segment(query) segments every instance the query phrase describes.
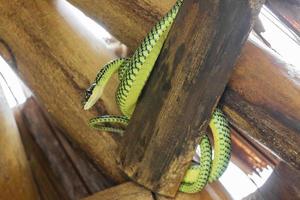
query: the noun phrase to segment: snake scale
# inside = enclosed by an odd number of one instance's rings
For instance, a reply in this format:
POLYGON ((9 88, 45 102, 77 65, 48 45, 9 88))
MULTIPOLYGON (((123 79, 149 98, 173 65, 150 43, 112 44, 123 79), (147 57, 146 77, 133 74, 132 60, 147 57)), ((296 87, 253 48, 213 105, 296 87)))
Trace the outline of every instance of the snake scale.
MULTIPOLYGON (((140 94, 152 70, 166 38, 180 8, 184 0, 178 0, 171 9, 151 30, 136 50, 131 58, 119 58, 106 64, 98 73, 95 80, 90 87, 86 90, 85 97, 85 102, 84 109, 86 110, 91 108, 101 96, 104 88, 110 78, 114 73, 118 72, 118 76, 120 81, 116 94, 116 101, 123 115, 123 116, 106 115, 93 118, 89 122, 90 126, 99 130, 123 134, 124 130, 120 125, 124 127, 128 125, 129 121, 134 110, 140 94)), ((209 138, 206 133, 202 138, 199 145, 201 150, 200 163, 193 163, 188 169, 179 189, 181 192, 190 193, 200 192, 208 182, 212 182, 218 179, 224 172, 229 162, 230 158, 231 145, 230 132, 227 120, 221 110, 217 108, 213 113, 211 120, 209 125, 213 136, 214 145, 213 154, 209 138)))

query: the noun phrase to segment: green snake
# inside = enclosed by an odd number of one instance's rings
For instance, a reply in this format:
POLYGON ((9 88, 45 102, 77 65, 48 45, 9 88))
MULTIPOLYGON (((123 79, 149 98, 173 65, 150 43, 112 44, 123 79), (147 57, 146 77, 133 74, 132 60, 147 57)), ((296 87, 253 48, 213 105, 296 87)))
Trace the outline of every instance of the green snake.
MULTIPOLYGON (((89 121, 90 126, 99 130, 123 134, 125 128, 128 124, 134 110, 140 94, 152 70, 166 38, 172 25, 184 0, 178 0, 171 9, 151 30, 136 50, 131 58, 119 58, 106 64, 98 73, 95 80, 90 87, 86 90, 85 97, 85 102, 84 109, 87 110, 93 106, 102 95, 105 86, 112 75, 117 72, 120 82, 116 94, 116 101, 123 115, 122 116, 108 115, 96 117, 89 121)), ((218 179, 224 172, 230 160, 231 143, 230 136, 230 131, 227 120, 221 110, 217 108, 213 113, 212 118, 209 125, 213 133, 214 149, 214 156, 212 156, 212 149, 207 134, 202 137, 200 143, 201 155, 199 164, 192 164, 187 171, 179 189, 181 192, 190 193, 200 192, 208 182, 212 182, 218 179)))

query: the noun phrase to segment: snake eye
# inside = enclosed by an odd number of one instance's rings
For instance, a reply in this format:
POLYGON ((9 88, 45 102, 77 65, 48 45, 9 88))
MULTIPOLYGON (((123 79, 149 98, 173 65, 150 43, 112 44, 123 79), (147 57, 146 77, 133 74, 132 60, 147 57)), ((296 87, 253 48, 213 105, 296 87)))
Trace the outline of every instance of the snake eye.
POLYGON ((85 94, 84 101, 87 102, 93 93, 93 91, 96 85, 96 83, 93 83, 85 92, 85 94))

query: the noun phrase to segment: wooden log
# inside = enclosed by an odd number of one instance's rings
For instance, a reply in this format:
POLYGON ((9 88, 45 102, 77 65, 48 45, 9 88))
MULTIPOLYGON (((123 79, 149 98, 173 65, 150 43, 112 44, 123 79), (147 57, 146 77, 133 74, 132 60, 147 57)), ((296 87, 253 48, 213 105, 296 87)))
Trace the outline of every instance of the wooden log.
POLYGON ((14 118, 2 92, 1 86, 0 88, 0 153, 1 157, 0 162, 0 199, 30 200, 40 199, 39 197, 36 186, 33 179, 24 150, 14 118))
POLYGON ((151 192, 147 190, 142 187, 135 184, 136 183, 129 182, 111 188, 95 194, 89 197, 84 199, 85 200, 134 200, 154 200, 151 192))
POLYGON ((156 195, 156 200, 200 200, 198 199, 205 200, 213 200, 217 199, 224 200, 231 200, 233 199, 220 182, 215 182, 208 185, 200 192, 193 194, 188 194, 180 192, 177 193, 176 197, 172 198, 159 195, 156 195))
POLYGON ((216 182, 207 186, 204 191, 196 194, 190 194, 178 193, 175 198, 170 198, 162 196, 156 195, 152 195, 150 191, 140 186, 139 186, 132 182, 128 182, 97 193, 91 196, 84 199, 85 200, 133 200, 131 199, 137 200, 141 199, 142 200, 154 200, 200 200, 198 199, 205 200, 213 200, 217 198, 224 200, 233 200, 230 196, 225 190, 223 186, 220 183, 216 182))
POLYGON ((81 102, 83 98, 83 94, 85 89, 94 78, 100 66, 114 58, 114 54, 106 48, 104 42, 87 31, 75 18, 77 14, 73 15, 69 7, 65 6, 64 1, 41 1, 11 0, 13 1, 0 0, 0 8, 1 12, 0 21, 0 37, 10 49, 16 59, 17 68, 16 69, 35 94, 46 109, 69 135, 70 138, 75 142, 91 156, 104 171, 111 178, 118 182, 125 181, 117 166, 115 151, 117 144, 111 135, 99 133, 90 129, 87 124, 88 119, 100 113, 107 112, 113 113, 118 111, 111 100, 114 99, 114 88, 116 84, 109 85, 103 99, 107 104, 98 104, 94 110, 90 112, 83 111, 81 102))
MULTIPOLYGON (((57 129, 54 125, 40 108, 34 99, 30 98, 19 109, 20 110, 16 116, 22 137, 26 142, 25 148, 29 157, 36 158, 33 167, 38 164, 42 166, 42 169, 47 176, 52 186, 59 195, 59 199, 79 199, 100 191, 114 185, 104 176, 90 163, 86 160, 80 157, 70 145, 57 129)), ((50 193, 48 188, 44 185, 44 177, 35 176, 35 179, 42 185, 40 190, 45 190, 41 193, 50 193)))
POLYGON ((294 71, 295 67, 288 64, 276 57, 268 49, 257 49, 257 44, 248 44, 243 50, 243 55, 239 60, 227 88, 223 96, 221 103, 233 126, 241 133, 271 150, 297 169, 300 169, 300 148, 299 150, 300 139, 299 135, 300 129, 299 123, 300 119, 300 89, 299 85, 300 81, 298 72, 294 71), (245 64, 246 62, 248 67, 238 67, 245 64), (252 61, 255 57, 255 62, 252 61))
POLYGON ((205 132, 212 113, 216 106, 223 92, 233 68, 235 62, 244 43, 247 39, 253 23, 262 5, 262 1, 201 1, 185 0, 176 20, 172 28, 145 88, 124 135, 121 147, 120 163, 123 170, 131 179, 157 193, 168 196, 175 196, 185 172, 193 156, 200 137, 205 132))
POLYGON ((266 6, 285 24, 298 35, 299 38, 300 36, 300 1, 298 0, 290 0, 286 1, 278 0, 267 0, 266 2, 266 6))
POLYGON ((79 0, 67 0, 72 4, 77 7, 90 17, 97 21, 102 25, 119 40, 129 47, 131 51, 135 50, 145 36, 150 30, 153 25, 167 12, 176 1, 177 0, 166 0, 162 1, 156 0, 140 0, 142 1, 130 0, 125 1, 121 0, 100 0, 95 3, 94 1, 90 0, 83 1, 79 0))
POLYGON ((20 133, 24 146, 26 154, 28 158, 30 167, 32 170, 33 176, 37 186, 39 192, 42 200, 53 200, 57 199, 68 200, 65 193, 61 194, 59 189, 59 185, 55 184, 58 182, 54 177, 53 174, 49 173, 49 164, 43 155, 41 149, 35 142, 23 119, 20 107, 14 108, 14 114, 17 125, 19 129, 20 133))
MULTIPOLYGON (((17 66, 17 71, 34 92, 38 99, 68 135, 70 139, 82 149, 103 169, 105 173, 116 181, 121 182, 125 180, 121 174, 114 159, 117 143, 110 135, 97 133, 86 126, 87 120, 96 114, 109 113, 119 114, 114 100, 114 89, 119 81, 115 79, 110 82, 102 100, 92 112, 82 112, 80 103, 83 91, 93 80, 99 67, 114 57, 104 46, 100 41, 87 32, 85 28, 71 20, 74 16, 64 10, 66 6, 59 1, 38 1, 33 6, 33 2, 22 0, 13 0, 9 1, 1 0, 0 6, 1 10, 0 23, 0 37, 5 43, 3 52, 11 52, 14 57, 12 66, 17 66), (25 14, 32 13, 32 15, 25 14)), ((291 76, 291 67, 275 55, 269 52, 260 50, 257 46, 253 46, 248 41, 231 79, 237 79, 236 84, 227 86, 239 94, 243 95, 253 88, 262 95, 258 98, 252 94, 252 103, 260 101, 260 107, 264 107, 272 101, 278 113, 285 117, 278 121, 291 117, 297 121, 282 124, 287 127, 295 127, 300 117, 300 104, 295 99, 300 90, 296 72, 291 76), (274 74, 282 76, 286 87, 270 87, 276 84, 277 79, 271 78, 267 85, 264 78, 271 70, 274 74), (248 79, 239 77, 239 70, 251 72, 252 82, 260 87, 255 87, 251 84, 246 84, 248 79), (271 91, 276 88, 277 98, 264 96, 264 91, 271 91), (285 99, 285 106, 279 106, 283 104, 281 99, 285 99), (292 95, 288 95, 289 90, 293 90, 292 95)), ((112 21, 117 22, 118 26, 110 26, 113 25, 105 20, 105 24, 114 32, 120 31, 118 38, 130 47, 134 49, 154 23, 159 18, 171 7, 175 0, 160 1, 156 0, 146 1, 117 1, 107 0, 96 4, 89 0, 83 1, 71 0, 83 9, 83 3, 86 12, 90 14, 94 11, 103 13, 107 16, 117 15, 112 21), (132 43, 124 42, 132 34, 136 34, 136 37, 132 37, 132 43), (135 23, 139 16, 144 16, 143 23, 135 23), (127 12, 115 12, 117 4, 123 10, 127 12), (141 26, 144 31, 139 32, 141 26), (109 8, 106 4, 112 4, 109 8), (140 9, 132 10, 137 7, 140 9), (126 18, 129 20, 121 20, 126 18)), ((271 148, 272 140, 263 137, 261 132, 260 142, 271 148)), ((95 18, 101 20, 101 17, 94 13, 95 18)), ((277 132, 269 132, 272 134, 276 137, 277 132)), ((255 133, 251 135, 254 138, 259 134, 255 133)), ((10 58, 9 54, 4 53, 10 58)))
MULTIPOLYGON (((291 66, 274 53, 257 44, 249 39, 243 50, 233 73, 225 94, 227 100, 224 101, 224 105, 228 107, 234 102, 243 101, 244 106, 239 106, 235 113, 240 112, 240 116, 248 112, 245 105, 251 104, 254 105, 258 102, 260 106, 253 107, 253 114, 258 107, 266 111, 267 109, 267 120, 261 120, 257 114, 252 121, 258 121, 262 124, 261 127, 269 127, 270 123, 275 119, 277 125, 267 129, 261 128, 254 131, 253 127, 243 128, 246 135, 250 129, 250 136, 258 141, 267 147, 296 168, 300 168, 299 155, 299 148, 295 146, 297 139, 295 141, 296 134, 299 130, 298 126, 300 118, 300 106, 299 95, 300 91, 299 82, 299 73, 292 69, 296 66, 291 66), (282 130, 292 133, 293 137, 287 137, 282 141, 282 130), (274 138, 280 137, 275 142, 268 137, 264 137, 265 132, 274 138), (228 95, 230 92, 242 98, 233 98, 232 95, 228 95), (273 114, 269 113, 270 109, 273 110, 273 114), (284 83, 284 87, 277 84, 284 83), (281 145, 279 141, 284 142, 281 145)), ((90 0, 83 1, 77 0, 68 0, 73 4, 90 16, 101 23, 120 40, 130 47, 132 52, 137 46, 156 21, 171 7, 175 0, 166 0, 162 2, 158 0, 150 0, 136 1, 132 0, 124 1, 107 0, 97 4, 90 0), (114 16, 108 17, 107 12, 114 16)), ((241 118, 236 118, 234 123, 238 125, 245 124, 241 118)), ((287 5, 291 2, 296 0, 284 1, 287 5)), ((229 110, 225 109, 228 115, 232 115, 229 110)), ((252 118, 252 114, 248 113, 248 118, 252 118)), ((271 2, 277 2, 277 0, 271 0, 271 2)), ((292 8, 297 10, 297 7, 292 8)))

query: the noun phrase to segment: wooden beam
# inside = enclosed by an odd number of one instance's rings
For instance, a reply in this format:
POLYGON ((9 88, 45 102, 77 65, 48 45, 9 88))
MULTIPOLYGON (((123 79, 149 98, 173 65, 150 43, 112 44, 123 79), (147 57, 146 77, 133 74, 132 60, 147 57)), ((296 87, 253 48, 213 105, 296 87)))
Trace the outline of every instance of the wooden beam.
POLYGON ((135 50, 145 36, 150 30, 153 25, 167 12, 176 1, 177 0, 166 0, 162 1, 158 0, 143 0, 139 1, 133 0, 129 0, 125 1, 121 0, 98 0, 96 4, 95 1, 91 0, 81 1, 83 0, 67 0, 71 3, 76 7, 77 7, 90 17, 97 21, 107 29, 111 33, 118 39, 129 47, 131 51, 135 50))
POLYGON ((243 50, 243 56, 239 60, 226 90, 223 96, 221 103, 233 126, 242 133, 253 141, 270 149, 295 168, 300 170, 300 151, 299 147, 300 141, 300 128, 299 124, 300 118, 300 89, 299 72, 296 71, 297 67, 287 64, 278 57, 276 58, 270 50, 266 49, 257 49, 257 44, 248 44, 243 50), (246 63, 248 67, 241 67, 246 63))
POLYGON ((181 9, 162 50, 161 55, 158 59, 136 108, 130 123, 125 132, 121 147, 120 162, 123 170, 131 179, 157 193, 168 196, 175 196, 185 172, 193 156, 201 134, 205 132, 213 110, 214 110, 231 74, 235 62, 244 43, 247 39, 254 20, 262 5, 262 1, 233 1, 229 0, 215 1, 201 1, 185 0, 181 9))
POLYGON ((74 150, 58 130, 52 122, 41 109, 33 97, 30 97, 24 104, 20 105, 15 114, 18 126, 20 129, 21 136, 24 142, 24 146, 28 157, 30 157, 32 167, 34 170, 35 179, 39 184, 40 190, 43 195, 49 196, 49 193, 54 194, 58 193, 60 199, 79 199, 100 191, 113 185, 113 183, 99 172, 87 159, 80 157, 79 152, 74 150), (45 173, 49 180, 45 180, 45 177, 41 173, 37 174, 35 172, 40 165, 41 169, 45 173), (56 192, 50 192, 50 188, 54 188, 56 192), (50 182, 48 186, 44 186, 46 182, 50 182))
MULTIPOLYGON (((94 78, 100 66, 114 58, 113 52, 107 49, 103 41, 87 31, 84 26, 74 19, 77 15, 72 13, 64 1, 39 1, 13 0, 12 1, 0 0, 0 38, 10 49, 16 59, 16 70, 32 90, 46 110, 51 114, 58 123, 75 143, 85 150, 103 170, 107 175, 117 182, 121 182, 125 180, 117 166, 115 159, 115 151, 117 144, 111 135, 99 133, 90 129, 87 124, 88 119, 100 113, 107 112, 114 113, 119 112, 113 103, 114 95, 112 92, 117 84, 110 84, 105 92, 103 101, 107 102, 107 104, 99 103, 93 111, 89 112, 83 111, 81 103, 85 89, 94 78)), ((117 83, 116 79, 113 80, 117 83)))
POLYGON ((194 194, 188 194, 180 192, 178 192, 174 198, 170 197, 160 196, 162 195, 156 195, 156 200, 200 200, 198 199, 205 200, 213 200, 217 199, 226 200, 233 200, 233 199, 221 183, 217 181, 217 182, 212 183, 207 185, 202 191, 194 194))
POLYGON ((0 199, 6 199, 27 200, 38 199, 39 197, 28 163, 24 150, 17 127, 13 116, 2 91, 0 86, 0 153, 1 157, 0 162, 0 199))
POLYGON ((136 183, 129 182, 111 188, 95 194, 89 197, 84 199, 85 200, 134 200, 154 200, 151 192, 147 190, 142 187, 135 184, 136 183))
POLYGON ((22 140, 26 154, 28 158, 30 167, 32 170, 33 177, 36 183, 39 192, 42 199, 57 199, 68 200, 66 193, 61 193, 60 186, 56 183, 60 182, 48 171, 50 166, 39 147, 35 142, 33 137, 29 134, 31 134, 22 117, 21 108, 14 108, 14 114, 17 125, 19 129, 22 140))
MULTIPOLYGON (((226 108, 225 112, 232 117, 233 112, 228 109, 234 103, 244 102, 234 113, 243 116, 246 112, 249 120, 252 116, 248 111, 246 105, 255 105, 259 102, 258 106, 252 108, 254 113, 259 108, 265 112, 265 116, 254 114, 252 121, 252 127, 246 127, 243 118, 235 118, 233 123, 237 126, 241 126, 245 133, 250 135, 253 139, 266 146, 290 164, 299 169, 300 168, 299 151, 296 144, 298 140, 297 134, 300 130, 298 121, 300 120, 300 105, 299 96, 300 92, 299 81, 299 72, 292 69, 299 66, 291 66, 281 58, 261 45, 248 40, 242 52, 232 76, 225 92, 226 97, 223 104, 226 108), (287 130, 292 137, 283 137, 282 132, 287 130), (261 123, 260 128, 255 130, 255 122, 261 123), (271 128, 262 128, 265 127, 270 127, 274 119, 276 125, 271 128), (240 98, 235 98, 228 93, 233 93, 240 98), (284 83, 285 87, 277 86, 281 83, 284 83), (269 120, 261 120, 260 116, 269 120), (275 140, 269 140, 271 135, 275 140), (246 75, 251 73, 251 77, 246 75), (265 137, 266 132, 269 136, 265 137)), ((82 1, 78 0, 68 0, 73 4, 94 19, 102 24, 120 40, 130 47, 131 51, 135 49, 140 42, 156 21, 171 7, 175 0, 164 0, 163 2, 159 0, 146 0, 138 1, 130 0, 126 1, 104 0, 100 3, 96 4, 91 0, 82 1)), ((298 9, 299 0, 282 1, 274 0, 269 0, 267 5, 283 5, 278 8, 287 7, 284 11, 298 9)), ((289 18, 292 23, 298 27, 298 12, 283 12, 282 10, 283 15, 289 18)))
MULTIPOLYGON (((5 44, 0 47, 0 53, 4 52, 5 56, 26 83, 31 88, 38 100, 64 130, 72 141, 87 153, 109 177, 120 183, 125 180, 120 171, 115 160, 116 154, 117 142, 110 134, 94 132, 86 124, 88 119, 98 114, 109 113, 118 114, 118 110, 114 101, 114 92, 118 82, 115 78, 111 81, 100 102, 92 112, 83 112, 81 102, 83 92, 93 80, 98 69, 105 63, 115 57, 106 47, 102 41, 97 39, 78 23, 66 8, 64 1, 38 1, 34 3, 30 1, 20 0, 0 1, 0 34, 1 42, 5 44)), ((264 50, 248 41, 244 49, 231 79, 236 81, 229 83, 228 87, 243 98, 246 102, 250 101, 254 105, 259 99, 261 108, 266 108, 272 101, 272 106, 276 105, 276 112, 283 116, 277 119, 285 128, 295 127, 300 119, 300 102, 296 100, 300 90, 297 72, 290 73, 291 67, 276 55, 264 50), (268 79, 263 77, 270 77, 275 75, 281 77, 285 83, 285 87, 270 87, 276 84, 276 78, 268 79), (256 95, 246 96, 247 92, 255 90, 261 95, 257 98, 256 95), (276 90, 276 99, 268 91, 276 90), (252 79, 245 78, 247 73, 251 74, 252 79), (245 71, 244 76, 240 76, 240 71, 245 71), (286 118, 294 120, 286 123, 286 118), (282 99, 289 103, 282 104, 282 99)), ((112 27, 110 23, 106 23, 110 30, 122 32, 118 38, 124 41, 132 34, 137 34, 137 37, 132 37, 132 43, 124 42, 133 50, 158 18, 162 16, 176 0, 168 0, 162 1, 154 0, 150 2, 145 0, 137 1, 130 0, 126 1, 102 0, 95 4, 90 0, 76 2, 79 4, 86 4, 86 12, 92 13, 92 9, 108 16, 112 14, 119 15, 111 21, 117 21, 117 26, 112 27), (142 24, 138 23, 135 28, 134 23, 140 15, 145 16, 142 24), (124 12, 115 12, 114 8, 118 5, 124 12), (135 6, 130 4, 135 4, 140 9, 134 10, 135 6), (143 26, 144 32, 140 31, 139 26, 143 26), (120 19, 127 17, 128 21, 120 19), (106 4, 112 4, 109 8, 106 4)), ((272 148, 272 141, 268 138, 264 138, 261 132, 260 142, 272 148)), ((271 131, 267 134, 281 134, 270 130, 262 130, 262 131, 271 131)), ((249 134, 255 139, 258 133, 249 134)), ((265 124, 271 121, 260 121, 265 124)), ((281 149, 276 149, 277 154, 281 149)), ((98 19, 102 19, 95 14, 98 19)), ((284 159, 289 157, 284 155, 284 159)))

